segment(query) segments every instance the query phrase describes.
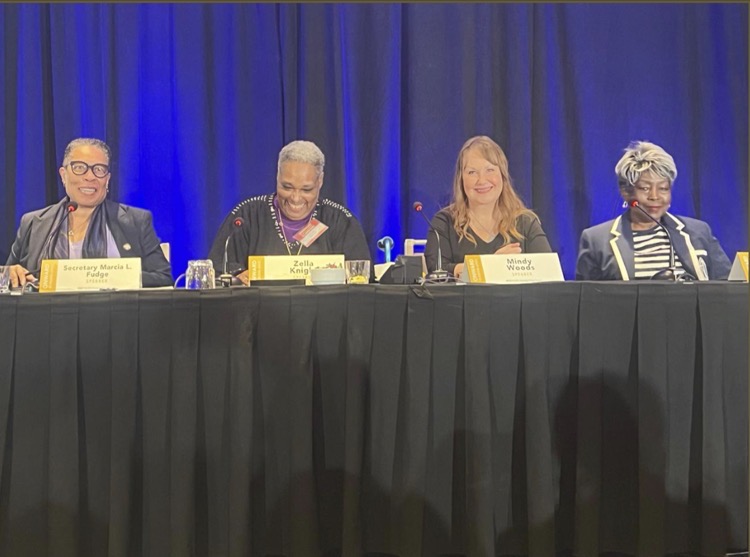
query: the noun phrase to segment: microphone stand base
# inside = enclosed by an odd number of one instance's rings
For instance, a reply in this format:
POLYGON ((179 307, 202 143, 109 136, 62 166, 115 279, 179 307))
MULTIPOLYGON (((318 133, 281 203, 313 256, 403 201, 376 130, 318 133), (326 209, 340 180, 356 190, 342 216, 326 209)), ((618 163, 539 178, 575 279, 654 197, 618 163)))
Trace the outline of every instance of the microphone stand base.
POLYGON ((670 268, 666 268, 654 274, 649 280, 657 280, 676 281, 676 275, 674 269, 670 268))
POLYGON ((675 282, 691 282, 696 279, 688 273, 684 271, 680 273, 673 266, 659 271, 650 278, 650 280, 655 280, 675 282))
POLYGON ((439 269, 429 273, 425 277, 424 282, 435 283, 445 283, 450 282, 452 277, 446 270, 439 269))
POLYGON ((232 284, 232 280, 233 278, 231 274, 223 274, 219 276, 219 282, 221 286, 221 287, 226 288, 230 287, 232 284))

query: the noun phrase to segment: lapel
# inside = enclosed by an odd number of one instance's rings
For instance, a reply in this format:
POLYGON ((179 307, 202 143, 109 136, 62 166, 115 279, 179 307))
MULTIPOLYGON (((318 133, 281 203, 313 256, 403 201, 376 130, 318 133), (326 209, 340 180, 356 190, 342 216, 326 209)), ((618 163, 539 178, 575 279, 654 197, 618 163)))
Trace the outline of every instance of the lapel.
POLYGON ((675 216, 669 213, 665 213, 662 221, 669 231, 676 255, 681 260, 684 270, 700 280, 709 280, 705 272, 702 265, 699 264, 697 255, 694 248, 689 234, 685 229, 685 224, 675 216))
POLYGON ((42 251, 53 228, 61 205, 68 202, 68 198, 64 197, 59 203, 48 207, 37 216, 30 226, 31 230, 29 241, 27 264, 38 267, 41 267, 41 259, 42 251))
POLYGON ((614 220, 609 232, 611 236, 609 242, 622 279, 622 280, 629 281, 634 274, 634 252, 631 227, 626 213, 619 216, 614 220))
POLYGON ((135 243, 130 241, 133 236, 132 232, 135 227, 130 214, 122 204, 109 200, 105 200, 109 227, 116 244, 121 257, 132 257, 140 255, 138 247, 135 243))

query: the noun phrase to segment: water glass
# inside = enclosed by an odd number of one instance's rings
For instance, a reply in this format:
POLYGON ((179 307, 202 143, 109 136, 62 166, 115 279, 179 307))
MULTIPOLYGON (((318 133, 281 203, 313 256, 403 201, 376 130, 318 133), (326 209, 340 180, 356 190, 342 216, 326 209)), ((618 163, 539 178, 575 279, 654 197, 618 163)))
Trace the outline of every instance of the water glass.
POLYGON ((0 266, 0 293, 8 293, 10 290, 10 266, 0 266))
POLYGON ((215 272, 211 260, 189 260, 186 273, 185 284, 185 289, 211 289, 215 288, 215 272))
POLYGON ((345 262, 346 279, 348 284, 368 284, 370 277, 370 260, 351 260, 345 262))

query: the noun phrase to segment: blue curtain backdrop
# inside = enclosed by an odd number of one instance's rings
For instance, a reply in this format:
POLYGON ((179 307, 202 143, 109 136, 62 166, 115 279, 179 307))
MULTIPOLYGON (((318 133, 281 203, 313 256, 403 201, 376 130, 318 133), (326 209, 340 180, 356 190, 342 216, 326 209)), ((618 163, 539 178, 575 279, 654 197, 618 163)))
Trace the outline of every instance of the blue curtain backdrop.
POLYGON ((234 204, 251 195, 274 191, 277 152, 286 142, 300 138, 315 140, 327 156, 324 195, 347 205, 362 221, 374 257, 383 260, 375 241, 387 233, 401 246, 406 237, 425 237, 426 225, 411 209, 412 201, 421 200, 430 214, 448 202, 457 150, 470 135, 489 134, 506 150, 515 184, 527 204, 538 213, 568 277, 572 279, 580 230, 621 212, 613 167, 630 140, 645 139, 663 145, 675 158, 678 168, 672 211, 708 221, 730 257, 747 248, 748 166, 748 8, 746 4, 210 4, 29 4, 0 6, 0 72, 2 203, 0 230, 0 256, 5 260, 21 214, 57 201, 63 192, 57 173, 65 144, 76 136, 94 136, 108 140, 115 153, 111 192, 114 199, 152 210, 158 234, 171 244, 175 276, 190 259, 205 257, 219 223, 234 204))

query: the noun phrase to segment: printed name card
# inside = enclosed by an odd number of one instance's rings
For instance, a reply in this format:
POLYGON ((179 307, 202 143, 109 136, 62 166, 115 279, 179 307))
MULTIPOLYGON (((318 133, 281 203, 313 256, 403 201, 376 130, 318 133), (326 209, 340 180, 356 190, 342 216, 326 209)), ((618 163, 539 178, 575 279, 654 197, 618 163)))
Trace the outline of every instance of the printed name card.
POLYGON ((535 253, 531 254, 501 254, 479 255, 467 255, 464 260, 464 268, 461 278, 471 283, 490 283, 495 284, 564 281, 563 275, 558 255, 554 253, 535 253))
POLYGON ((748 282, 748 259, 749 252, 737 252, 728 278, 729 281, 741 281, 748 282))
POLYGON ((307 285, 311 284, 310 276, 310 270, 316 268, 337 267, 344 268, 344 254, 323 254, 321 255, 293 256, 248 256, 248 275, 251 286, 253 280, 276 280, 305 279, 307 285))
POLYGON ((137 289, 141 288, 141 258, 95 258, 92 259, 43 260, 39 282, 39 292, 45 292, 117 290, 137 289))

